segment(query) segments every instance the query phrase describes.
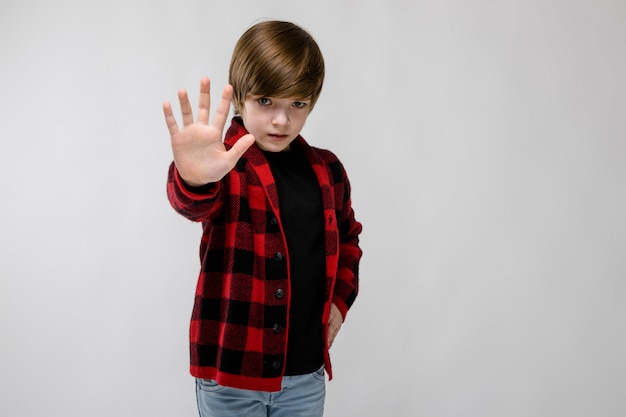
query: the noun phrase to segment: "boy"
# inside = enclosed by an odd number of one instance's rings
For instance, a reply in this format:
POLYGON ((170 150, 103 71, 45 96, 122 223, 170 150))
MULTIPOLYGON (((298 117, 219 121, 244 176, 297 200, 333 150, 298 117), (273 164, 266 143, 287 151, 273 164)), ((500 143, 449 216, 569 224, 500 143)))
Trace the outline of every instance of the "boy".
POLYGON ((198 117, 194 120, 187 94, 183 89, 178 93, 184 126, 179 129, 170 104, 164 102, 163 109, 171 139, 174 161, 170 167, 167 188, 169 200, 176 211, 192 221, 202 222, 203 230, 200 247, 201 266, 190 328, 191 373, 194 377, 200 416, 322 416, 325 396, 324 369, 332 379, 329 349, 358 292, 358 265, 362 254, 357 241, 362 225, 354 219, 348 179, 341 163, 331 152, 309 146, 299 134, 320 94, 324 76, 324 61, 318 46, 308 33, 290 22, 266 21, 253 26, 244 33, 235 46, 229 72, 229 85, 225 86, 213 122, 209 126, 210 82, 206 77, 201 80, 198 117), (235 115, 223 141, 222 135, 232 99, 235 115))

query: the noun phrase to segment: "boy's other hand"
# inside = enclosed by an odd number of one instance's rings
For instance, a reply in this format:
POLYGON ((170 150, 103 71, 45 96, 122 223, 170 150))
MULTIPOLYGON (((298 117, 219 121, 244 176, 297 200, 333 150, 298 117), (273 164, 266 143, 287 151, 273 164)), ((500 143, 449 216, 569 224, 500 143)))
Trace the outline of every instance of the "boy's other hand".
POLYGON ((245 151, 254 143, 255 139, 251 134, 246 135, 239 140, 231 149, 227 151, 222 141, 224 127, 228 117, 232 95, 232 88, 229 84, 224 87, 220 101, 212 123, 209 126, 210 98, 210 80, 206 77, 202 77, 200 84, 199 108, 196 122, 194 118, 186 90, 179 90, 178 95, 182 117, 183 126, 180 130, 172 111, 172 107, 169 102, 163 102, 163 111, 168 129, 170 133, 174 161, 182 179, 190 186, 199 186, 218 181, 226 175, 236 164, 245 151))
POLYGON ((328 347, 331 347, 341 327, 343 322, 343 318, 341 313, 338 307, 333 303, 331 305, 329 320, 328 329, 328 347))

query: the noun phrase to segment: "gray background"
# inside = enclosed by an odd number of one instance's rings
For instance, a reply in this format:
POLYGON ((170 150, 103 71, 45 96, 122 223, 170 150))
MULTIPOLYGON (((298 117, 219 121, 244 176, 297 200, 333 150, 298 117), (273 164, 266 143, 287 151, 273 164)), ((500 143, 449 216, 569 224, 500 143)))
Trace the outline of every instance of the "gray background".
POLYGON ((177 88, 188 88, 195 103, 200 76, 211 76, 216 99, 225 81, 233 44, 247 27, 262 18, 290 19, 308 29, 319 42, 327 61, 327 81, 321 98, 303 133, 310 143, 336 151, 350 172, 356 214, 364 224, 361 293, 331 353, 336 377, 328 386, 327 416, 551 416, 626 416, 625 376, 626 172, 626 4, 622 0, 474 1, 177 1, 149 0, 69 1, 19 0, 0 5, 0 127, 2 134, 0 244, 0 414, 4 416, 195 416, 194 380, 188 375, 187 331, 197 272, 200 227, 173 213, 165 196, 166 170, 172 158, 160 103, 175 99, 177 88))

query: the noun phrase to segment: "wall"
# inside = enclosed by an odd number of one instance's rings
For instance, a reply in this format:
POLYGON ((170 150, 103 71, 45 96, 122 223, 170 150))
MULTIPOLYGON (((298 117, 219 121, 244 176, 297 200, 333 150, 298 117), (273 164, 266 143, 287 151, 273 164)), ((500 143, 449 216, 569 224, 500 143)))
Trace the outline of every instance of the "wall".
POLYGON ((327 416, 604 416, 622 416, 626 413, 625 382, 626 183, 626 5, 618 0, 488 1, 397 1, 239 2, 116 0, 105 2, 24 0, 0 5, 0 128, 2 132, 0 268, 0 415, 182 416, 196 414, 193 381, 187 370, 187 330, 198 266, 197 255, 200 227, 175 214, 165 198, 166 169, 172 158, 160 103, 175 99, 178 88, 187 88, 195 102, 200 76, 211 76, 216 99, 225 81, 232 47, 244 29, 264 17, 299 22, 315 36, 326 55, 328 81, 303 133, 310 143, 336 151, 350 172, 356 216, 364 223, 361 293, 332 351, 335 379, 328 385, 327 416))

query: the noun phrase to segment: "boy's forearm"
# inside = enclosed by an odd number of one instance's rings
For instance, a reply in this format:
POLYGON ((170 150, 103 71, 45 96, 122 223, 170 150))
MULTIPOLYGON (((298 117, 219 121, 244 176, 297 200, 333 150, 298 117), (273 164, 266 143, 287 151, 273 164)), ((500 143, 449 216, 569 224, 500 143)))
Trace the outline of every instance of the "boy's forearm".
POLYGON ((344 318, 354 302, 358 293, 359 285, 359 265, 362 255, 362 251, 359 245, 359 237, 362 230, 362 224, 355 219, 354 210, 352 209, 351 192, 351 186, 346 172, 342 165, 343 183, 344 187, 343 192, 343 206, 339 216, 339 254, 337 276, 333 297, 335 303, 341 312, 344 318))
POLYGON ((345 231, 340 237, 339 255, 337 277, 334 290, 333 301, 337 306, 345 318, 347 312, 354 302, 358 293, 359 281, 359 265, 362 254, 362 251, 359 246, 359 235, 362 229, 361 223, 355 221, 352 212, 347 219, 343 220, 342 225, 345 231))

